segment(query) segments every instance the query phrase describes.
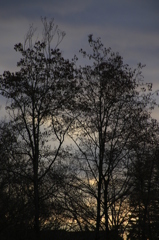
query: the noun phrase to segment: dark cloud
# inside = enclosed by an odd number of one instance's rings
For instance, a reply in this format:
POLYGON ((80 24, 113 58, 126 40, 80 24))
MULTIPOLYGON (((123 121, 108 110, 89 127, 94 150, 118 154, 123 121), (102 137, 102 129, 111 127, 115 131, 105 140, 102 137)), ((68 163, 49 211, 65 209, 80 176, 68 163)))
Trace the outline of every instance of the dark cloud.
POLYGON ((149 68, 147 72, 152 73, 145 76, 156 82, 154 79, 154 71, 156 80, 157 67, 159 64, 158 56, 159 22, 159 0, 104 0, 75 0, 29 0, 25 1, 15 0, 1 0, 0 13, 0 30, 1 34, 0 41, 0 71, 7 69, 14 70, 18 56, 13 49, 15 43, 24 41, 25 35, 31 23, 38 27, 39 32, 38 33, 40 36, 40 17, 45 16, 49 19, 54 18, 59 27, 66 32, 66 36, 61 45, 64 54, 70 57, 75 53, 82 47, 87 49, 87 37, 89 33, 93 33, 95 37, 101 37, 106 47, 112 47, 113 51, 118 51, 130 65, 134 66, 139 62, 146 63, 149 68))
MULTIPOLYGON (((64 56, 71 58, 74 54, 78 54, 80 48, 88 49, 87 37, 90 33, 94 34, 94 37, 101 37, 102 41, 106 47, 111 47, 114 51, 118 51, 124 58, 124 62, 129 64, 133 69, 140 62, 147 65, 143 71, 143 73, 146 82, 152 82, 155 88, 159 88, 159 72, 158 68, 159 64, 159 45, 158 41, 159 37, 159 0, 103 0, 31 0, 23 1, 21 0, 1 0, 0 5, 0 75, 5 70, 16 71, 16 64, 20 57, 14 50, 14 44, 24 41, 25 36, 29 28, 29 25, 33 23, 37 28, 37 35, 40 39, 41 29, 41 24, 40 17, 54 18, 60 29, 65 31, 66 35, 60 47, 62 49, 64 56)), ((156 111, 154 117, 158 116, 156 111)), ((2 100, 0 105, 3 105, 2 100)))

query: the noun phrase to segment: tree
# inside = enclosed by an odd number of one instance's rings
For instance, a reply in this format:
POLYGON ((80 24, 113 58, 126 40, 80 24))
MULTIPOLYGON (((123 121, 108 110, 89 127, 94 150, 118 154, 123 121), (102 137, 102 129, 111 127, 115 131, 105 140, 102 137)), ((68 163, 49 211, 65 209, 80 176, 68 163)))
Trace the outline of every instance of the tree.
POLYGON ((76 55, 72 61, 64 59, 58 47, 65 34, 58 29, 53 20, 48 23, 46 19, 42 19, 43 27, 43 41, 37 41, 33 44, 35 30, 32 25, 27 35, 24 45, 20 43, 15 45, 15 49, 23 56, 18 63, 19 71, 12 73, 6 70, 0 78, 0 94, 8 99, 6 110, 9 115, 9 121, 0 126, 0 159, 1 163, 0 174, 0 192, 2 196, 0 204, 3 217, 1 224, 6 223, 14 229, 13 217, 16 216, 16 229, 24 225, 28 229, 34 228, 38 240, 39 238, 39 231, 46 228, 59 229, 64 228, 74 230, 96 230, 96 240, 103 236, 103 231, 107 240, 116 239, 122 239, 122 235, 128 223, 129 238, 134 238, 134 225, 138 229, 143 228, 142 233, 136 235, 143 238, 147 237, 151 238, 158 226, 157 216, 154 206, 158 209, 158 163, 156 159, 158 152, 157 138, 154 133, 157 126, 150 116, 155 104, 152 93, 152 83, 145 84, 142 78, 142 67, 140 63, 134 71, 124 64, 121 56, 104 47, 100 39, 94 40, 91 34, 88 39, 89 45, 93 51, 90 55, 81 49, 82 56, 87 57, 92 62, 84 67, 75 68, 76 55), (74 146, 74 150, 64 149, 65 137, 69 136, 74 146), (52 41, 57 35, 57 41, 54 48, 51 47, 52 41), (153 143, 149 139, 155 139, 155 149, 153 143), (3 211, 3 206, 7 206, 7 211, 3 211), (134 202, 133 193, 137 197, 134 202), (149 225, 150 232, 146 231, 149 225))
POLYGON ((129 200, 130 208, 130 218, 128 226, 128 239, 139 239, 143 240, 148 239, 157 239, 158 235, 158 223, 159 225, 158 218, 159 213, 158 196, 158 158, 158 123, 153 119, 149 124, 151 128, 149 126, 148 133, 148 137, 142 141, 134 147, 134 160, 131 165, 129 173, 131 176, 130 186, 131 188, 131 192, 129 200))
POLYGON ((46 19, 42 19, 44 30, 44 37, 42 41, 38 41, 33 45, 34 28, 32 26, 27 35, 24 46, 20 43, 15 45, 15 50, 21 53, 22 57, 16 65, 21 68, 18 72, 12 73, 6 70, 0 80, 0 93, 8 99, 7 109, 10 117, 10 125, 12 125, 12 130, 17 137, 17 156, 20 155, 22 157, 18 160, 24 163, 19 163, 22 168, 21 170, 24 175, 28 176, 32 183, 31 188, 34 206, 34 226, 37 236, 41 227, 40 223, 40 219, 42 219, 42 203, 46 197, 43 191, 47 192, 46 185, 45 185, 49 171, 53 169, 55 163, 60 155, 65 136, 73 120, 67 116, 66 111, 69 111, 73 103, 73 96, 76 90, 76 87, 74 79, 74 63, 64 59, 58 47, 65 34, 56 27, 53 20, 48 23, 46 19), (56 46, 51 50, 51 42, 54 37, 56 33, 58 37, 56 46))
POLYGON ((14 233, 19 234, 23 232, 23 236, 25 239, 25 234, 27 223, 33 219, 30 213, 32 208, 28 198, 28 193, 29 179, 22 175, 21 171, 23 168, 19 166, 20 160, 21 157, 16 154, 17 142, 16 136, 13 134, 10 124, 2 121, 0 124, 0 197, 0 211, 1 215, 0 222, 0 235, 1 239, 6 239, 12 236, 12 239, 14 239, 14 233))
MULTIPOLYGON (((96 239, 99 239, 99 230, 105 230, 107 239, 109 239, 109 233, 111 229, 116 226, 118 231, 121 224, 118 217, 118 222, 115 226, 115 221, 113 213, 121 213, 121 205, 126 204, 123 200, 127 195, 129 191, 128 183, 130 179, 127 174, 129 164, 131 161, 130 153, 134 142, 138 142, 140 138, 144 136, 145 119, 149 119, 149 106, 152 107, 154 102, 149 91, 151 88, 151 84, 144 84, 142 81, 141 70, 143 65, 139 64, 136 70, 131 70, 128 66, 123 64, 123 59, 118 53, 116 54, 109 49, 104 48, 100 39, 94 40, 91 34, 88 38, 89 44, 94 53, 88 54, 84 50, 80 50, 84 57, 88 57, 91 61, 92 65, 88 65, 80 69, 79 78, 79 83, 81 86, 80 93, 77 97, 78 106, 80 110, 80 114, 76 122, 76 131, 73 137, 71 136, 80 152, 78 157, 82 167, 81 170, 84 177, 84 181, 87 181, 87 188, 89 193, 94 197, 97 202, 96 215, 96 239)), ((123 225, 127 219, 121 220, 123 225)))

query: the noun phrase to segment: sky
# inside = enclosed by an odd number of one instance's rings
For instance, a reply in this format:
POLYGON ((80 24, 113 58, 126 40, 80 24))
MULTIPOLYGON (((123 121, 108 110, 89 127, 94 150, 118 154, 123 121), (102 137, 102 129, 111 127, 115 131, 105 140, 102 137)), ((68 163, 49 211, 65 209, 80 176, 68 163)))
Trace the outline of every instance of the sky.
MULTIPOLYGON (((54 18, 55 24, 57 24, 61 30, 65 31, 66 35, 61 43, 60 47, 65 57, 72 58, 74 54, 79 55, 79 49, 88 49, 88 44, 87 40, 89 34, 93 34, 94 38, 100 37, 105 47, 111 47, 113 51, 118 52, 124 58, 124 63, 128 63, 130 67, 135 68, 139 62, 146 65, 143 71, 143 74, 145 82, 152 82, 155 89, 159 88, 159 0, 26 0, 0 0, 0 75, 6 70, 8 70, 12 72, 17 70, 16 64, 20 57, 14 49, 14 45, 19 42, 23 43, 27 32, 32 23, 37 29, 37 34, 40 39, 41 23, 41 17, 45 17, 49 20, 54 18)), ((159 113, 154 113, 155 118, 159 118, 159 113)), ((4 100, 0 98, 0 105, 4 104, 4 100)))

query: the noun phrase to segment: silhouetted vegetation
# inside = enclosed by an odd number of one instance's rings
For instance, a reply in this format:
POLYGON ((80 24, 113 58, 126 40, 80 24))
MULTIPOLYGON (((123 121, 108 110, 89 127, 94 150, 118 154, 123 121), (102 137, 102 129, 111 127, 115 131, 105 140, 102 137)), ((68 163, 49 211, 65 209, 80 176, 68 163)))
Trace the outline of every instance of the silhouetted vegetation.
POLYGON ((115 53, 109 48, 105 48, 100 38, 94 39, 92 34, 88 36, 88 41, 91 51, 80 50, 80 54, 87 59, 84 67, 79 66, 76 55, 72 60, 65 59, 60 51, 59 46, 65 35, 55 24, 52 19, 49 23, 46 18, 42 19, 43 33, 42 40, 34 41, 35 29, 30 27, 24 43, 15 44, 15 48, 22 56, 17 65, 19 70, 14 73, 6 71, 0 77, 0 94, 7 99, 6 106, 6 119, 1 120, 0 127, 0 238, 5 240, 10 239, 54 239, 58 240, 65 239, 97 239, 118 240, 127 235, 127 239, 132 240, 158 239, 159 219, 159 188, 158 184, 159 174, 158 149, 158 122, 151 117, 151 112, 157 105, 151 83, 144 83, 142 75, 142 65, 138 64, 136 69, 131 69, 123 60, 119 53, 115 53))

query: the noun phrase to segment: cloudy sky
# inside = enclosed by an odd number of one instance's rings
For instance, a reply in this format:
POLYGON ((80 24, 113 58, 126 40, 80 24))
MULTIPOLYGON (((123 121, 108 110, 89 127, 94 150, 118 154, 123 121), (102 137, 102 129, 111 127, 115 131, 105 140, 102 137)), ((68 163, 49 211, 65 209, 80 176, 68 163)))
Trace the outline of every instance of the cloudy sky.
POLYGON ((16 64, 20 56, 14 51, 14 46, 16 43, 23 42, 30 25, 32 24, 40 31, 41 22, 40 17, 47 17, 49 19, 53 18, 60 29, 65 31, 66 35, 60 47, 64 55, 71 58, 74 54, 78 54, 80 48, 88 49, 87 38, 88 34, 92 34, 96 37, 101 37, 102 41, 106 47, 111 47, 114 52, 118 51, 124 59, 124 62, 129 64, 133 68, 140 62, 146 65, 143 74, 146 82, 153 82, 155 89, 159 84, 159 0, 76 0, 0 0, 0 74, 2 74, 4 70, 16 71, 16 64))

